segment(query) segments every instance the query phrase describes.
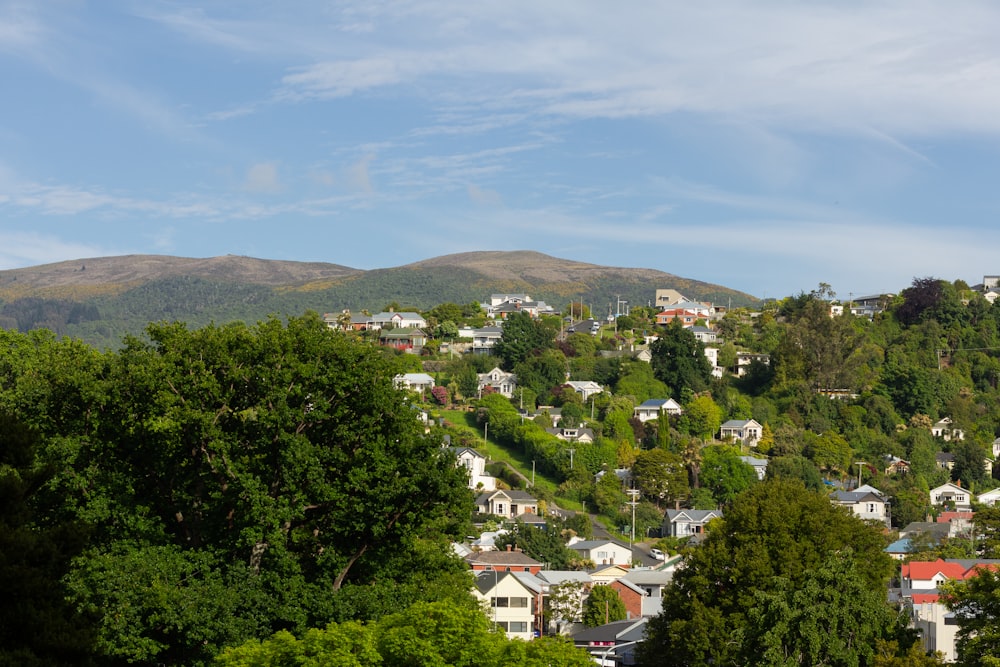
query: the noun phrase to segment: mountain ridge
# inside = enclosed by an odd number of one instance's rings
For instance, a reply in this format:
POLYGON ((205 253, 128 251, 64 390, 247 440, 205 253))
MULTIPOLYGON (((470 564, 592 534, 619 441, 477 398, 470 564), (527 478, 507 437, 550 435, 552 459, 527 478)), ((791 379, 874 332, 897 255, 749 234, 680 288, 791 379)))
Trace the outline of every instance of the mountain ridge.
POLYGON ((724 286, 686 278, 655 269, 610 267, 558 258, 529 250, 513 251, 476 251, 435 257, 400 266, 365 270, 332 263, 273 260, 234 255, 205 258, 189 258, 166 255, 129 255, 80 259, 0 271, 0 327, 24 331, 43 327, 103 347, 115 347, 123 335, 141 334, 150 321, 182 321, 193 327, 238 320, 252 323, 273 315, 299 315, 310 309, 319 313, 381 309, 388 303, 423 311, 443 302, 467 303, 485 301, 492 293, 526 293, 559 309, 571 301, 583 302, 602 315, 620 298, 634 306, 652 304, 656 289, 673 288, 694 299, 736 305, 756 303, 756 297, 724 286))

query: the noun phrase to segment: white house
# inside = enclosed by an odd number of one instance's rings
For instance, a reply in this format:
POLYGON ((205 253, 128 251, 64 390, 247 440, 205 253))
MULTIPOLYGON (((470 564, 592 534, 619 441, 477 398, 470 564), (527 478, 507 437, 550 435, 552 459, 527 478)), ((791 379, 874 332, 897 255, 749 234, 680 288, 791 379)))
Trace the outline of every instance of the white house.
POLYGON ((478 388, 480 392, 487 387, 492 387, 495 391, 508 398, 512 398, 517 386, 517 379, 515 374, 503 371, 497 367, 486 373, 478 374, 478 388))
POLYGON ((474 449, 467 447, 453 447, 452 450, 456 456, 457 465, 467 471, 469 475, 469 488, 473 490, 492 491, 496 489, 496 478, 486 474, 485 469, 487 458, 474 449))
POLYGON ((831 496, 831 500, 834 504, 848 508, 853 514, 864 520, 876 521, 888 525, 889 521, 888 508, 888 502, 881 492, 871 487, 860 487, 854 491, 836 491, 831 496))
POLYGON ((621 565, 629 568, 632 563, 632 553, 629 547, 609 539, 582 540, 574 537, 568 544, 568 548, 578 553, 582 559, 591 561, 597 565, 621 565))
POLYGON ((508 637, 526 640, 533 640, 533 633, 541 614, 541 608, 538 602, 541 592, 534 590, 512 572, 500 572, 495 570, 477 573, 473 590, 476 597, 488 605, 490 620, 496 628, 504 630, 508 637))
POLYGON ((748 420, 730 420, 722 424, 720 431, 720 439, 724 440, 728 438, 741 442, 750 447, 755 447, 762 436, 762 425, 755 420, 750 419, 748 420))
POLYGON ((931 432, 933 436, 941 438, 946 441, 955 440, 964 440, 964 430, 954 427, 953 420, 949 417, 944 417, 931 427, 931 432))
POLYGON ((990 491, 985 492, 979 495, 977 499, 980 504, 991 506, 996 506, 1000 498, 1000 488, 997 488, 990 491))
POLYGON ((495 346, 502 338, 503 331, 501 327, 485 327, 477 329, 466 329, 460 330, 460 336, 464 338, 471 338, 472 342, 472 352, 475 354, 490 354, 495 346))
POLYGON ((971 493, 967 490, 953 483, 948 483, 932 489, 929 493, 930 499, 930 504, 938 506, 948 505, 956 509, 962 508, 967 509, 971 507, 971 493))
POLYGON ((722 517, 722 510, 696 510, 692 509, 672 510, 667 509, 661 531, 662 537, 689 537, 705 532, 706 525, 713 519, 722 517))
POLYGON ((530 494, 524 491, 516 490, 494 490, 496 491, 481 494, 476 500, 476 510, 483 514, 490 514, 506 518, 512 519, 522 514, 538 514, 538 501, 530 494))
POLYGON ((658 418, 660 414, 679 415, 683 412, 682 407, 673 398, 666 399, 650 399, 635 407, 633 414, 635 418, 642 422, 653 420, 658 418))
POLYGON ((565 385, 570 386, 576 393, 580 394, 585 403, 591 396, 604 392, 600 384, 592 381, 566 381, 565 385))
POLYGON ((413 312, 382 312, 369 317, 368 328, 372 329, 395 328, 413 328, 422 329, 427 327, 427 322, 419 313, 413 312))
POLYGON ((749 456, 739 456, 740 460, 754 468, 758 480, 763 480, 765 476, 768 463, 768 459, 749 456))
POLYGON ((435 380, 431 375, 424 373, 407 373, 394 376, 394 384, 397 388, 401 388, 419 392, 429 391, 435 387, 435 380))

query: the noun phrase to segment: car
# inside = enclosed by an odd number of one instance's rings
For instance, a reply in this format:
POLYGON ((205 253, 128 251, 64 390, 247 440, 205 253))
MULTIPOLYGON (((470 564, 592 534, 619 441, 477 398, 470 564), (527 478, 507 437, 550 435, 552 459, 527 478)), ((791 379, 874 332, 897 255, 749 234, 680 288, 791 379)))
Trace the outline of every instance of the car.
POLYGON ((665 560, 665 555, 663 551, 659 549, 655 548, 650 548, 650 556, 658 560, 665 560))

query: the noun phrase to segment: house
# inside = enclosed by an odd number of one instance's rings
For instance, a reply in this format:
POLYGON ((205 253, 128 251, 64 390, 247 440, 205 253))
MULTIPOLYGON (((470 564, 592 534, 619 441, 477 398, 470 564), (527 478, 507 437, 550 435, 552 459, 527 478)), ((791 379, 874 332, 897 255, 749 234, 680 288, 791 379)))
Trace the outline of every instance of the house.
POLYGON ((937 506, 945 506, 957 509, 963 508, 966 509, 971 509, 971 495, 969 491, 953 483, 947 483, 931 490, 929 494, 930 498, 930 504, 937 506))
POLYGON ((627 566, 618 564, 600 566, 589 572, 594 585, 607 585, 625 576, 629 570, 627 566))
POLYGON ((579 427, 561 427, 557 428, 548 428, 544 430, 549 433, 562 440, 572 442, 593 443, 595 439, 595 434, 593 430, 589 428, 579 427))
POLYGON ((887 525, 889 524, 888 501, 877 489, 863 490, 859 489, 854 491, 835 491, 831 496, 831 501, 835 504, 847 508, 856 516, 864 520, 876 521, 887 525))
POLYGON ((939 586, 946 581, 953 580, 963 581, 977 575, 982 568, 995 569, 1000 561, 980 559, 938 559, 934 561, 913 561, 902 564, 900 594, 909 613, 911 626, 918 631, 925 651, 941 651, 946 662, 954 662, 956 658, 956 638, 959 627, 955 621, 954 616, 940 600, 939 586))
POLYGON ((535 630, 541 622, 542 610, 539 602, 541 591, 535 589, 511 572, 483 571, 475 575, 473 594, 487 606, 490 619, 495 628, 503 630, 508 637, 526 640, 533 639, 535 630))
POLYGON ((704 353, 712 368, 711 376, 720 379, 724 376, 725 370, 724 368, 718 365, 718 355, 719 351, 718 348, 705 346, 704 353))
POLYGON ((684 302, 689 302, 692 301, 679 292, 673 289, 657 289, 655 293, 655 307, 660 308, 684 302))
POLYGON ((935 461, 937 469, 943 469, 952 470, 954 467, 954 455, 947 452, 937 452, 935 455, 935 461))
POLYGON ((633 568, 622 578, 643 590, 646 594, 642 599, 641 616, 646 617, 658 615, 662 610, 663 592, 673 579, 673 571, 665 570, 638 568, 633 568))
POLYGON ((624 576, 608 584, 609 587, 617 592, 625 607, 626 611, 626 618, 631 619, 641 618, 643 615, 642 611, 643 607, 642 601, 646 596, 645 590, 633 583, 629 581, 624 576))
POLYGON ((533 318, 537 318, 542 314, 552 314, 556 311, 543 301, 534 301, 528 294, 493 294, 488 302, 482 303, 481 306, 489 319, 498 320, 504 320, 512 314, 520 312, 526 312, 533 318))
POLYGON ((770 366, 770 356, 767 354, 761 354, 745 352, 737 352, 736 363, 736 376, 742 377, 748 373, 751 366, 754 362, 770 366))
POLYGON ((699 320, 708 321, 714 313, 714 307, 701 303, 686 301, 676 303, 669 306, 656 315, 656 324, 661 325, 666 325, 675 320, 680 320, 683 326, 694 326, 699 320))
POLYGON ((530 494, 524 491, 516 490, 496 490, 482 494, 475 500, 477 512, 484 514, 489 514, 506 518, 513 519, 522 514, 538 514, 538 501, 530 494))
POLYGON ((611 565, 615 564, 630 568, 633 559, 630 547, 609 539, 582 540, 574 538, 567 544, 568 548, 578 553, 581 559, 591 561, 596 565, 611 565))
POLYGON ((598 383, 591 381, 566 381, 563 386, 568 386, 573 389, 576 393, 580 394, 585 403, 590 397, 603 392, 603 387, 598 383))
POLYGON ((887 464, 884 472, 886 476, 910 473, 910 462, 892 455, 886 455, 885 459, 887 464))
POLYGON ((971 537, 973 530, 973 519, 976 512, 966 511, 945 511, 937 516, 936 522, 940 524, 945 524, 949 526, 948 538, 963 537, 971 537))
POLYGON ((758 480, 764 480, 768 463, 768 459, 764 458, 758 458, 751 456, 739 456, 740 460, 752 467, 753 467, 757 476, 758 480))
POLYGON ((593 661, 598 665, 635 665, 637 646, 645 637, 647 618, 617 621, 593 628, 585 628, 571 635, 574 645, 588 651, 593 661))
POLYGON ((742 443, 750 447, 755 447, 760 439, 762 434, 762 425, 753 419, 745 420, 739 420, 733 419, 722 424, 720 431, 720 439, 725 440, 729 438, 742 443))
POLYGON ((953 420, 949 417, 944 417, 931 427, 931 432, 933 436, 942 438, 944 441, 957 440, 964 440, 964 430, 954 427, 953 420))
POLYGON ((515 374, 503 371, 496 367, 486 373, 478 374, 478 389, 480 393, 486 388, 490 387, 496 392, 508 398, 512 398, 517 387, 517 378, 515 374))
POLYGON ((496 478, 485 473, 487 458, 476 450, 468 447, 451 447, 451 451, 455 454, 457 465, 467 471, 469 475, 469 489, 487 492, 496 490, 496 478))
POLYGON ((998 488, 985 492, 979 495, 977 499, 980 504, 992 507, 997 505, 998 501, 1000 501, 1000 488, 998 488))
POLYGON ((699 341, 704 344, 713 343, 717 342, 717 334, 715 330, 704 326, 696 325, 686 327, 695 337, 699 341))
POLYGON ((379 335, 379 343, 384 346, 411 353, 419 353, 426 344, 428 339, 427 334, 420 329, 410 328, 397 328, 393 329, 381 329, 379 335))
POLYGON ((717 509, 712 510, 675 509, 667 511, 661 529, 661 536, 666 537, 688 537, 704 533, 707 525, 711 520, 722 517, 722 511, 717 509))
POLYGON ((405 389, 422 393, 433 389, 435 385, 435 381, 433 377, 425 373, 407 373, 394 376, 394 385, 398 388, 405 389))
POLYGON ((931 521, 923 521, 921 522, 911 522, 899 531, 899 537, 909 539, 913 544, 917 545, 921 544, 931 546, 937 545, 949 538, 950 526, 946 524, 941 524, 931 521))
POLYGON ((471 338, 472 342, 471 347, 471 351, 475 354, 491 354, 494 347, 502 338, 503 331, 501 327, 490 326, 477 329, 464 329, 460 330, 459 335, 465 338, 471 338))
POLYGON ((666 399, 649 399, 634 408, 633 416, 641 422, 644 422, 656 419, 662 414, 673 415, 680 415, 684 411, 678 402, 671 398, 666 399))
POLYGON ((505 550, 498 550, 474 552, 464 558, 475 574, 481 571, 494 572, 528 572, 536 575, 542 568, 542 564, 524 553, 519 549, 512 549, 509 544, 505 550))
POLYGON ((893 559, 902 561, 914 551, 913 543, 911 538, 901 538, 896 540, 883 550, 886 553, 893 559))

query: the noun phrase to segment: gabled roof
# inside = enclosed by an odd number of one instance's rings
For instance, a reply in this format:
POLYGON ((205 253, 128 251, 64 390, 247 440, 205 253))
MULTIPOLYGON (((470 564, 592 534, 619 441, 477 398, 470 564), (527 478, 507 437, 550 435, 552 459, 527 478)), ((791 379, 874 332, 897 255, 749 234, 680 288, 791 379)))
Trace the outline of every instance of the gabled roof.
POLYGON ((569 548, 575 550, 591 550, 610 544, 628 550, 628 546, 611 539, 601 539, 599 540, 585 540, 576 542, 568 545, 569 548))
POLYGON ((517 490, 498 490, 484 493, 477 497, 476 502, 477 505, 484 505, 490 500, 500 495, 506 496, 509 500, 519 502, 537 502, 537 498, 525 491, 517 490))
POLYGON ((667 509, 666 514, 666 518, 671 522, 685 519, 694 522, 704 522, 717 517, 722 517, 722 512, 720 509, 706 510, 688 509, 678 510, 667 509))
POLYGON ((538 574, 539 578, 548 583, 553 585, 568 582, 572 582, 584 584, 588 584, 592 583, 592 579, 589 573, 585 571, 551 570, 541 570, 538 574))
POLYGON ((725 429, 738 428, 744 428, 752 423, 761 426, 757 421, 752 419, 746 420, 742 420, 732 419, 722 424, 721 428, 725 429))
POLYGON ((653 586, 660 585, 668 585, 672 580, 674 574, 670 571, 666 571, 655 569, 638 568, 632 570, 627 574, 623 578, 628 580, 637 585, 649 585, 653 586))
POLYGON ((471 554, 464 559, 471 564, 477 564, 495 566, 540 566, 541 563, 520 551, 513 550, 505 551, 487 551, 471 554))
POLYGON ((570 636, 575 643, 579 644, 595 642, 621 642, 639 640, 644 639, 646 618, 617 621, 593 628, 587 628, 570 636))

